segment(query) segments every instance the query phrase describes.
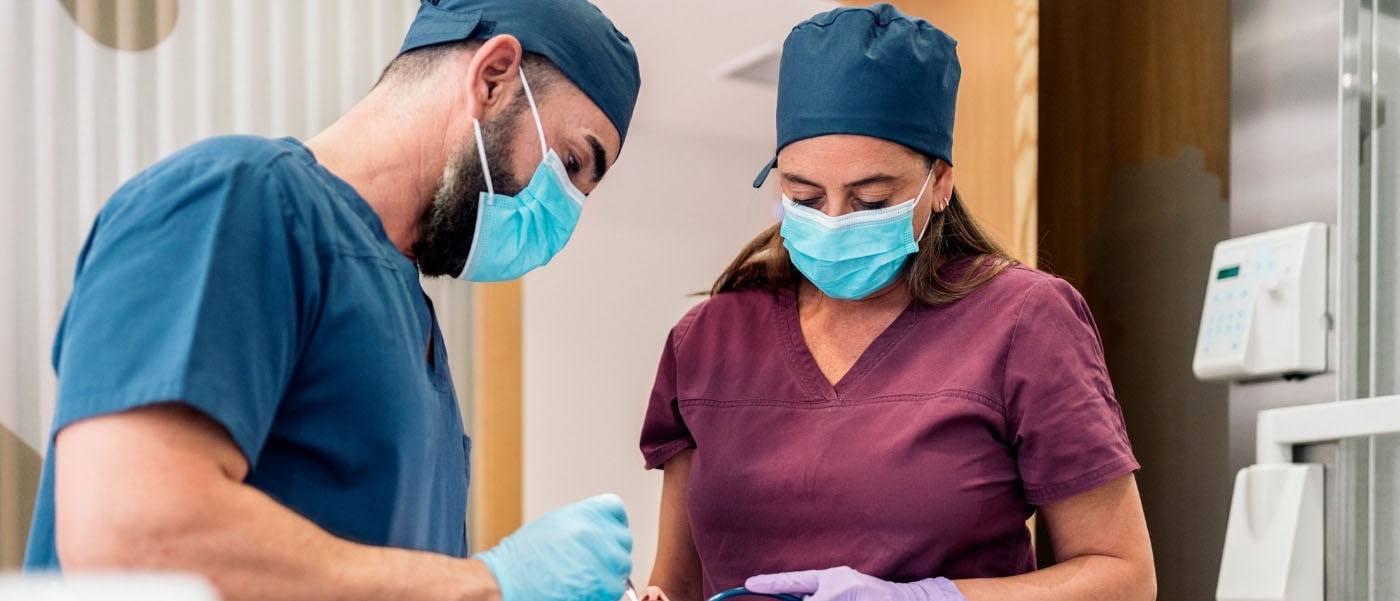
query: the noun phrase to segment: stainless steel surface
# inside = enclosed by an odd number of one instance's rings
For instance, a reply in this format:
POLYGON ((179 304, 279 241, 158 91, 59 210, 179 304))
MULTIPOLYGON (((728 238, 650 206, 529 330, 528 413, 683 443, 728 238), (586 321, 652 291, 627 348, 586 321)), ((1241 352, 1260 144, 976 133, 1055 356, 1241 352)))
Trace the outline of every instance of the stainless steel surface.
POLYGON ((1357 34, 1357 47, 1363 66, 1355 79, 1359 118, 1355 132, 1358 137, 1358 184, 1366 211, 1357 224, 1368 232, 1369 244, 1366 250, 1370 301, 1366 397, 1400 393, 1400 113, 1400 23, 1400 0, 1380 0, 1373 5, 1364 1, 1359 9, 1361 26, 1370 24, 1370 31, 1357 34))
POLYGON ((1295 451, 1295 461, 1322 463, 1325 473, 1326 547, 1326 598, 1330 600, 1393 601, 1400 599, 1400 508, 1396 504, 1400 499, 1400 433, 1299 447, 1295 451))
MULTIPOLYGON (((1260 409, 1400 393, 1400 126, 1394 113, 1400 93, 1400 0, 1237 0, 1233 2, 1231 236, 1239 236, 1311 220, 1333 224, 1331 267, 1333 332, 1329 342, 1329 374, 1302 382, 1268 381, 1230 386, 1230 441, 1232 470, 1247 464, 1253 455, 1255 416, 1260 409)), ((1325 464, 1327 527, 1326 554, 1327 600, 1400 601, 1400 434, 1352 439, 1296 448, 1295 459, 1325 464)))
MULTIPOLYGON (((1339 133, 1342 3, 1311 0, 1235 0, 1232 5, 1232 55, 1230 236, 1236 237, 1310 221, 1337 225, 1340 204, 1341 138, 1339 133)), ((1230 473, 1253 462, 1255 418, 1260 409, 1337 400, 1338 380, 1334 371, 1299 382, 1276 380, 1231 385, 1229 403, 1230 473)), ((1336 235, 1332 235, 1329 278, 1337 275, 1336 235)), ((1337 364, 1335 330, 1329 338, 1329 369, 1337 364)), ((1328 308, 1337 321, 1335 284, 1328 308)))
POLYGON ((1316 0, 1235 0, 1232 6, 1231 137, 1231 235, 1243 235, 1307 221, 1335 223, 1339 193, 1337 186, 1340 138, 1338 134, 1341 2, 1320 2, 1316 0))
POLYGON ((1355 529, 1346 526, 1366 522, 1367 514, 1364 491, 1366 485, 1367 455, 1364 451, 1364 440, 1351 440, 1306 446, 1295 448, 1295 461, 1324 464, 1325 551, 1326 600, 1361 599, 1356 593, 1366 590, 1356 584, 1365 582, 1367 571, 1364 559, 1367 548, 1364 537, 1357 538, 1355 529))
POLYGON ((1369 533, 1373 599, 1392 600, 1400 599, 1400 504, 1400 444, 1400 434, 1372 438, 1370 449, 1370 495, 1371 521, 1369 533))
POLYGON ((1363 151, 1364 130, 1369 124, 1369 93, 1368 75, 1372 66, 1370 53, 1362 50, 1369 45, 1371 11, 1362 8, 1369 0, 1343 0, 1342 107, 1340 124, 1342 168, 1339 183, 1344 202, 1340 205, 1340 229, 1345 233, 1338 248, 1346 260, 1339 263, 1340 302, 1344 318, 1338 322, 1339 398, 1365 398, 1370 391, 1371 347, 1370 324, 1371 312, 1371 267, 1370 186, 1361 177, 1371 153, 1363 151))
MULTIPOLYGON (((1350 233, 1342 272, 1353 318, 1342 323, 1342 399, 1400 393, 1400 305, 1400 165, 1400 127, 1393 112, 1400 95, 1400 0, 1347 0, 1344 34, 1343 93, 1343 231, 1350 233)), ((1400 433, 1343 442, 1356 450, 1341 457, 1342 469, 1356 475, 1338 489, 1344 502, 1340 536, 1350 542, 1340 549, 1345 590, 1339 599, 1400 600, 1400 508, 1396 507, 1397 488, 1400 484, 1400 433)))
POLYGON ((1341 566, 1337 563, 1341 555, 1338 551, 1341 543, 1337 536, 1340 531, 1341 514, 1336 511, 1338 500, 1338 456, 1341 445, 1334 443, 1295 447, 1294 461, 1321 464, 1324 468, 1325 547, 1324 552, 1326 586, 1325 595, 1326 599, 1342 599, 1341 590, 1338 585, 1339 581, 1336 575, 1341 566))

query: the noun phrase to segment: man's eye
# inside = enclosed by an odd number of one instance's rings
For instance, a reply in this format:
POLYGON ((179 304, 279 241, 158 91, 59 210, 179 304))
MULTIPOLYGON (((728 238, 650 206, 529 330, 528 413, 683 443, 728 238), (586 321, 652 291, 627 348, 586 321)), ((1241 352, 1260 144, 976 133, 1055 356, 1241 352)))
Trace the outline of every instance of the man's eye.
POLYGON ((569 154, 566 164, 566 170, 571 174, 577 174, 581 169, 579 161, 573 154, 569 154))

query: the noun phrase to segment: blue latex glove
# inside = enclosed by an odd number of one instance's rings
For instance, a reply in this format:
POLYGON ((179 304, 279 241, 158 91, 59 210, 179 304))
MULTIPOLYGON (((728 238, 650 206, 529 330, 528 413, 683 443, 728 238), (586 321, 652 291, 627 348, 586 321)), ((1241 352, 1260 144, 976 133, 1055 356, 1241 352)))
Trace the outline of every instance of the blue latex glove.
POLYGON ((628 527, 625 508, 619 496, 608 494, 559 508, 522 527, 495 547, 475 556, 488 567, 497 580, 503 601, 617 601, 624 593, 626 579, 630 576, 632 540, 628 527))
POLYGON ((840 567, 831 569, 784 573, 756 576, 748 579, 744 587, 755 593, 788 593, 809 595, 809 601, 968 601, 947 578, 933 578, 911 583, 892 583, 863 574, 849 567, 840 567))

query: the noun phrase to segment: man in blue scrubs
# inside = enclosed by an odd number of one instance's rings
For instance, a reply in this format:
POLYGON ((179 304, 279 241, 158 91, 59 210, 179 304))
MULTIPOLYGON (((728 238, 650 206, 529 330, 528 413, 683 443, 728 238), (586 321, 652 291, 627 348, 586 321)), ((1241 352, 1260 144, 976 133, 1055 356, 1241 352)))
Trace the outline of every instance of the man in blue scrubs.
POLYGON ((424 0, 402 50, 367 98, 309 142, 231 136, 201 142, 168 158, 127 182, 105 205, 79 256, 76 280, 52 355, 60 381, 57 413, 26 560, 28 569, 192 571, 208 577, 227 599, 617 600, 630 569, 630 538, 620 500, 607 495, 564 507, 526 526, 496 547, 468 558, 465 522, 469 451, 434 310, 419 285, 419 274, 485 281, 513 279, 549 261, 571 235, 585 198, 615 160, 627 133, 640 83, 633 47, 600 11, 584 0, 424 0))

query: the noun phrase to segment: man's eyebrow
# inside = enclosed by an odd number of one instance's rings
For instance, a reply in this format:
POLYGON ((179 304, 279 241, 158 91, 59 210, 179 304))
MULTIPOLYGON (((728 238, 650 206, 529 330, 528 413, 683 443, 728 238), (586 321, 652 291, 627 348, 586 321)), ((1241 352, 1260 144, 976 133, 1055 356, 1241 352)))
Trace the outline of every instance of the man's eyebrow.
POLYGON ((607 158, 607 152, 597 137, 591 134, 587 134, 586 139, 593 153, 593 182, 598 183, 603 177, 608 169, 607 158))

